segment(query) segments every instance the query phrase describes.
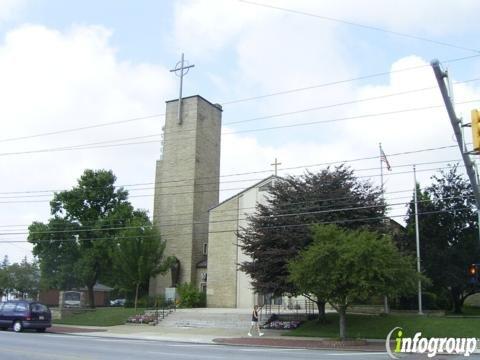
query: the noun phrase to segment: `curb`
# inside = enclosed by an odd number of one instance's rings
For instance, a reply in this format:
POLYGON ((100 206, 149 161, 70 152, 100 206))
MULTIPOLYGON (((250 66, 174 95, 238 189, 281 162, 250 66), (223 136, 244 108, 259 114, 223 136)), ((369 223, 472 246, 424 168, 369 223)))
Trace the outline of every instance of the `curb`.
POLYGON ((385 351, 377 349, 365 349, 362 345, 354 349, 350 347, 346 348, 338 347, 316 346, 297 346, 279 345, 257 344, 246 343, 242 344, 230 343, 227 341, 233 338, 214 338, 211 342, 191 341, 186 341, 181 339, 177 340, 173 339, 156 339, 141 337, 129 337, 120 335, 107 335, 109 336, 87 333, 60 333, 50 332, 50 334, 66 335, 74 337, 77 336, 94 338, 105 339, 124 340, 131 341, 166 342, 201 345, 210 345, 244 347, 272 348, 287 349, 323 350, 357 352, 377 352, 381 353, 385 351), (220 340, 226 340, 227 342, 223 342, 220 340))
POLYGON ((121 334, 117 335, 102 335, 87 333, 65 333, 47 332, 47 334, 61 335, 65 335, 75 337, 85 337, 105 339, 125 340, 134 341, 142 341, 157 342, 157 341, 189 344, 204 345, 217 345, 216 343, 210 342, 187 341, 183 340, 165 339, 155 339, 143 337, 132 337, 122 336, 121 334))
POLYGON ((127 336, 123 334, 105 333, 107 334, 100 334, 92 332, 47 332, 51 334, 88 337, 93 338, 132 341, 166 342, 201 345, 211 345, 245 347, 272 348, 285 349, 323 350, 335 351, 358 352, 375 352, 382 353, 386 351, 377 347, 373 349, 367 347, 370 345, 374 345, 377 343, 364 340, 360 341, 365 344, 353 345, 359 342, 354 340, 353 344, 347 344, 345 347, 325 344, 320 343, 325 340, 312 340, 312 342, 318 342, 318 344, 304 345, 301 342, 309 340, 299 340, 268 338, 261 338, 262 341, 278 342, 278 344, 273 343, 267 344, 249 342, 248 340, 257 341, 249 338, 214 338, 209 341, 187 341, 183 339, 169 339, 127 336), (289 342, 289 345, 281 344, 282 340, 289 342), (295 345, 296 341, 300 345, 295 345), (235 341, 240 341, 239 343, 235 343, 235 341), (245 341, 244 343, 240 342, 245 341))
MULTIPOLYGON (((364 345, 357 345, 359 346, 352 345, 344 347, 323 345, 321 344, 309 346, 303 345, 296 346, 292 344, 288 345, 275 344, 271 344, 243 343, 239 343, 229 342, 229 340, 238 339, 238 338, 213 338, 213 343, 218 345, 235 346, 242 347, 240 346, 251 347, 272 348, 295 349, 318 350, 342 351, 355 352, 373 352, 384 353, 386 350, 376 348, 372 349, 368 348, 368 342, 364 345)), ((239 339, 244 339, 248 340, 248 338, 241 338, 239 339)), ((267 340, 270 338, 265 338, 263 339, 267 340)))

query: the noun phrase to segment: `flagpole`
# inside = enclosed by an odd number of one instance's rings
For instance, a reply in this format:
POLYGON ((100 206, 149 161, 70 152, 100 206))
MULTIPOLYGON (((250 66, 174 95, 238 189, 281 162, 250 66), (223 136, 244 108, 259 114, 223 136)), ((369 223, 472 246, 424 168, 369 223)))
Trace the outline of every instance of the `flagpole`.
MULTIPOLYGON (((379 150, 380 170, 381 190, 382 201, 383 203, 385 202, 384 193, 384 188, 383 169, 382 150, 382 146, 380 141, 379 146, 379 150)), ((387 314, 389 313, 389 307, 388 298, 385 294, 384 299, 384 313, 387 314)))
MULTIPOLYGON (((417 266, 417 271, 420 276, 421 273, 420 247, 419 221, 418 216, 418 209, 417 188, 416 171, 416 167, 417 166, 413 165, 414 185, 414 196, 415 224, 416 240, 417 266)), ((422 295, 422 287, 421 280, 419 277, 418 282, 418 314, 423 316, 422 295)))
POLYGON ((379 146, 379 151, 380 169, 380 173, 381 187, 382 199, 384 202, 384 185, 383 172, 383 168, 382 151, 382 146, 380 141, 379 146))

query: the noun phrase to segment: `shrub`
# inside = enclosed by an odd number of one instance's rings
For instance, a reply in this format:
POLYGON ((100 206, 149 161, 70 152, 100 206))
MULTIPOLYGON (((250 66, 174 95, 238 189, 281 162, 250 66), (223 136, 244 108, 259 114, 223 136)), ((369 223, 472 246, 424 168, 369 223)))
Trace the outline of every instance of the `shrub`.
POLYGON ((194 284, 188 283, 184 283, 179 285, 178 285, 177 289, 180 300, 179 307, 185 308, 206 307, 206 298, 205 294, 196 288, 194 284))

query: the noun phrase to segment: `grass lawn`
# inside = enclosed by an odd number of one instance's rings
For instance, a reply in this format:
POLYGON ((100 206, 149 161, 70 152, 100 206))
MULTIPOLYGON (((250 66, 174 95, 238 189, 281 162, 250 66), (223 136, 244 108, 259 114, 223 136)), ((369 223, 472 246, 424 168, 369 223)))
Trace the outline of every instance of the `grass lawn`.
POLYGON ((143 314, 145 309, 139 308, 136 311, 132 308, 112 307, 110 308, 98 308, 92 311, 88 311, 78 314, 73 314, 61 320, 54 320, 54 324, 80 325, 89 326, 109 326, 126 324, 125 323, 128 317, 137 314, 143 314))
MULTIPOLYGON (((480 337, 480 318, 453 318, 432 316, 432 317, 412 315, 396 315, 380 316, 358 315, 347 315, 347 333, 349 338, 360 338, 385 339, 387 335, 393 328, 398 326, 403 328, 405 336, 413 336, 417 332, 422 332, 422 336, 429 337, 480 337)), ((328 337, 339 338, 338 321, 338 314, 327 314, 327 324, 321 324, 316 321, 308 321, 298 328, 285 335, 289 336, 328 337)))

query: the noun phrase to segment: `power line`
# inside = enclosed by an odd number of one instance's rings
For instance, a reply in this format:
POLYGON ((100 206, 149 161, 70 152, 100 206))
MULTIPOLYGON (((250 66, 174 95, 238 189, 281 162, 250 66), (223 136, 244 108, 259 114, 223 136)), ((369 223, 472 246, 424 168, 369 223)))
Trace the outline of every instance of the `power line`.
MULTIPOLYGON (((307 169, 312 167, 327 166, 338 164, 343 164, 353 162, 378 159, 378 155, 352 159, 345 159, 336 161, 296 166, 294 167, 286 167, 279 170, 283 171, 302 169, 307 169)), ((388 154, 388 157, 393 157, 431 151, 447 149, 457 147, 454 145, 451 145, 434 148, 419 149, 411 151, 401 152, 388 154)), ((222 175, 219 177, 224 177, 239 176, 271 172, 271 169, 267 170, 253 171, 241 173, 237 173, 222 175)), ((457 162, 460 160, 447 160, 443 161, 416 163, 416 165, 427 165, 439 163, 457 162)), ((150 184, 161 184, 195 180, 192 177, 191 179, 179 180, 174 180, 170 181, 149 183, 150 184)), ((22 192, 4 192, 0 194, 32 193, 29 191, 24 191, 22 192)), ((31 192, 51 192, 55 190, 37 190, 31 192)), ((394 167, 408 167, 414 164, 404 164, 394 167)), ((214 177, 202 177, 197 180, 210 179, 214 177)), ((238 180, 238 182, 249 181, 247 178, 243 180, 238 180)), ((222 191, 231 190, 237 190, 235 189, 222 189, 222 191)), ((207 183, 204 185, 216 184, 216 183, 207 183)), ((128 185, 120 185, 116 188, 122 187, 128 185)), ((365 169, 359 169, 354 171, 367 170, 365 169)), ((376 168, 368 168, 373 170, 376 168)))
POLYGON ((237 0, 240 2, 247 4, 266 8, 273 9, 304 16, 312 17, 327 21, 335 22, 366 29, 398 36, 412 39, 432 43, 438 45, 454 48, 476 53, 480 53, 479 50, 441 41, 436 40, 400 32, 388 30, 381 28, 373 26, 367 25, 345 20, 298 10, 291 9, 257 2, 246 0, 237 0))
MULTIPOLYGON (((416 163, 416 165, 427 165, 441 163, 459 161, 457 160, 445 160, 443 161, 436 161, 430 162, 416 163)), ((436 171, 451 168, 448 166, 446 167, 435 168, 427 169, 421 169, 417 171, 436 171)), ((417 150, 414 152, 428 151, 432 150, 443 149, 451 147, 456 147, 453 145, 451 146, 446 146, 438 148, 417 150)), ((336 200, 341 200, 346 198, 342 198, 334 197, 336 198, 331 198, 316 200, 312 202, 322 201, 321 202, 336 200)), ((409 192, 412 190, 408 189, 407 190, 393 191, 385 192, 385 194, 392 194, 405 192, 409 192)), ((29 224, 22 225, 0 225, 0 227, 12 227, 29 226, 29 224)), ((333 163, 321 163, 323 164, 305 165, 303 166, 307 167, 318 166, 327 164, 329 165, 333 163)), ((358 176, 358 178, 369 178, 374 177, 379 175, 376 174, 374 175, 362 176, 358 176)), ((411 171, 405 171, 407 172, 394 173, 391 175, 406 174, 413 173, 411 171)), ((412 164, 402 164, 394 167, 408 167, 412 166, 412 164)), ((354 171, 367 170, 376 170, 376 168, 365 168, 356 170, 354 171)), ((393 156, 405 154, 406 153, 397 153, 395 154, 389 154, 392 158, 393 156)), ((173 216, 182 215, 190 215, 190 213, 185 213, 181 214, 176 214, 173 216)), ((252 208, 240 208, 237 210, 253 209, 252 208)), ((310 201, 302 202, 300 203, 308 203, 313 201, 311 199, 310 201)), ((286 205, 294 205, 297 203, 289 203, 286 205)), ((346 162, 349 160, 342 160, 341 162, 346 162)), ((236 189, 224 189, 227 190, 238 190, 236 189)), ((144 196, 154 196, 152 195, 141 195, 144 196)), ((462 167, 461 165, 455 165, 458 167, 462 167)), ((177 194, 187 194, 183 192, 177 194)), ((245 188, 237 188, 242 190, 245 188)), ((377 159, 378 157, 372 157, 377 159)), ((384 174, 387 176, 390 174, 384 174)))
MULTIPOLYGON (((298 216, 320 214, 360 210, 386 207, 386 205, 380 204, 372 205, 352 207, 310 211, 287 213, 282 213, 273 215, 275 218, 284 217, 298 216)), ((128 226, 126 227, 94 228, 86 229, 60 230, 30 232, 6 233, 0 233, 0 235, 39 234, 64 233, 92 232, 99 231, 107 231, 123 229, 134 229, 143 228, 146 226, 128 226)), ((244 218, 202 222, 198 222, 164 224, 160 225, 161 227, 170 226, 177 226, 206 224, 230 222, 240 220, 248 220, 248 216, 244 218)), ((404 202, 390 204, 390 206, 402 205, 406 205, 410 204, 410 201, 404 202)), ((442 200, 463 198, 465 197, 462 196, 443 197, 442 200)), ((433 200, 430 199, 426 200, 420 200, 419 203, 426 202, 430 202, 433 200)), ((271 217, 269 216, 265 216, 255 215, 255 217, 260 218, 271 217)))
MULTIPOLYGON (((341 206, 352 206, 358 204, 358 201, 351 200, 351 196, 347 196, 345 197, 339 197, 295 202, 291 202, 279 204, 276 204, 276 208, 287 211, 290 209, 294 209, 298 210, 307 209, 314 207, 317 209, 330 209, 334 210, 340 208, 332 207, 340 203, 341 206), (319 205, 319 203, 329 202, 337 200, 336 204, 319 205), (341 201, 343 200, 349 200, 351 201, 341 201), (299 207, 298 205, 304 205, 299 207)), ((101 231, 131 228, 139 228, 143 226, 133 227, 129 227, 119 226, 119 227, 112 225, 112 227, 103 228, 93 227, 88 228, 83 227, 84 231, 101 231)), ((214 212, 217 214, 222 214, 234 212, 242 212, 242 210, 257 210, 257 205, 252 207, 247 207, 232 209, 226 209, 214 212)), ((12 230, 7 229, 5 233, 0 233, 0 235, 25 234, 29 234, 29 232, 25 232, 17 233, 18 229, 12 230)), ((177 218, 183 215, 191 215, 191 212, 187 213, 181 213, 166 215, 168 217, 173 217, 177 218)), ((32 224, 27 224, 23 225, 2 225, 1 228, 10 227, 28 227, 32 224)), ((402 196, 400 197, 389 198, 389 200, 410 199, 412 196, 402 196)), ((391 192, 388 194, 408 192, 413 192, 409 189, 407 190, 391 192)), ((386 204, 385 206, 388 207, 402 205, 403 203, 386 204)), ((79 230, 60 230, 60 232, 74 232, 79 230)), ((45 233, 58 232, 56 231, 49 231, 45 233)), ((247 213, 243 211, 243 215, 247 215, 247 213)), ((82 223, 82 226, 86 226, 86 223, 82 223)), ((79 226, 81 224, 75 223, 79 226)), ((165 215, 161 218, 164 219, 165 215)), ((280 213, 281 215, 285 213, 280 213)))
MULTIPOLYGON (((291 224, 264 227, 260 227, 256 229, 283 229, 295 227, 303 227, 315 225, 337 224, 342 223, 350 223, 355 222, 388 220, 399 217, 406 217, 405 213, 400 215, 395 215, 374 217, 354 219, 346 219, 313 223, 291 224)), ((445 213, 466 211, 471 209, 462 208, 464 209, 454 209, 433 211, 417 213, 419 215, 427 215, 441 213, 445 213)), ((111 240, 115 240, 133 238, 138 239, 140 236, 135 236, 131 237, 103 238, 95 238, 85 239, 79 238, 78 241, 88 241, 111 240)), ((76 241, 76 239, 49 239, 45 240, 36 240, 36 242, 63 242, 67 241, 69 242, 76 241)), ((229 233, 235 232, 237 230, 223 230, 221 231, 213 231, 205 232, 202 234, 229 233)), ((12 243, 31 243, 28 241, 23 241, 5 240, 0 242, 0 244, 5 243, 5 244, 12 243)), ((177 236, 184 235, 191 235, 191 231, 187 233, 176 233, 177 236)), ((143 237, 149 237, 148 235, 143 237)))
MULTIPOLYGON (((340 122, 349 120, 353 120, 365 118, 370 118, 388 115, 398 114, 403 113, 420 111, 437 108, 441 108, 443 105, 430 105, 432 106, 418 107, 386 112, 365 114, 361 115, 344 117, 301 123, 276 126, 246 130, 242 130, 223 133, 221 135, 229 135, 233 134, 255 132, 289 128, 295 127, 299 127, 322 124, 327 123, 340 122)), ((264 119, 268 118, 292 115, 309 111, 315 111, 313 110, 301 110, 293 112, 272 115, 268 117, 263 117, 264 119)), ((469 103, 476 102, 480 101, 480 99, 469 100, 469 101, 458 102, 455 104, 464 104, 469 103)))
MULTIPOLYGON (((48 190, 34 190, 18 191, 0 192, 0 199, 19 198, 44 197, 51 197, 53 193, 58 192, 67 191, 67 189, 52 189, 48 190), (16 194, 28 194, 30 195, 2 196, 3 195, 14 195, 16 194), (30 194, 41 193, 37 195, 32 195, 30 194)), ((123 188, 130 193, 134 191, 154 190, 158 184, 169 184, 196 180, 192 178, 192 179, 150 182, 131 184, 123 184, 115 185, 116 190, 117 189, 123 188), (147 185, 154 185, 153 187, 133 188, 133 186, 145 186, 147 185)), ((411 167, 414 165, 419 166, 426 165, 460 162, 462 159, 452 159, 450 160, 445 160, 405 164, 396 164, 393 168, 411 167)), ((216 181, 207 183, 203 183, 200 185, 216 185, 217 183, 220 185, 228 183, 237 183, 256 182, 264 180, 266 178, 249 178, 251 179, 227 180, 220 182, 216 181)), ((351 169, 355 172, 372 171, 378 170, 378 167, 370 167, 368 168, 351 169)), ((185 187, 193 185, 190 183, 185 184, 168 186, 163 186, 163 188, 185 187)), ((311 165, 304 165, 304 167, 311 167, 311 165)), ((92 187, 95 189, 99 189, 101 187, 92 187)))
POLYGON ((147 116, 138 117, 122 120, 90 125, 74 128, 60 130, 41 133, 16 137, 0 139, 0 143, 3 142, 8 142, 28 139, 46 136, 67 133, 85 130, 95 128, 105 127, 108 126, 121 124, 154 118, 161 117, 165 116, 165 114, 155 114, 147 116))
MULTIPOLYGON (((421 107, 378 113, 373 113, 354 116, 308 122, 255 129, 235 131, 222 133, 222 135, 229 135, 241 133, 264 131, 296 127, 316 125, 324 123, 328 123, 365 118, 369 118, 402 113, 420 111, 430 109, 443 107, 443 105, 433 105, 431 106, 421 107)), ((106 144, 114 142, 126 141, 134 139, 153 137, 163 135, 160 133, 147 135, 106 141, 87 144, 81 144, 72 146, 41 149, 26 151, 4 153, 0 153, 0 156, 23 155, 37 153, 43 153, 63 151, 79 150, 94 149, 133 145, 153 143, 158 143, 161 141, 147 141, 128 143, 124 143, 105 145, 94 145, 97 144, 106 144)), ((264 119, 269 118, 296 114, 307 110, 297 110, 299 111, 278 114, 262 117, 264 119)), ((480 99, 467 100, 469 101, 456 102, 456 104, 466 104, 480 101, 480 99)), ((189 139, 189 137, 183 137, 182 140, 189 139)))
MULTIPOLYGON (((170 192, 157 194, 157 196, 172 196, 190 194, 208 193, 220 191, 217 189, 212 189, 210 190, 201 190, 174 192, 170 192)), ((0 201, 0 204, 23 203, 44 203, 49 200, 18 200, 16 201, 0 201)), ((385 177, 390 176, 400 175, 407 174, 411 174, 413 171, 406 171, 402 172, 398 172, 394 173, 384 174, 385 177)), ((447 166, 442 168, 434 168, 417 170, 417 172, 423 172, 436 171, 449 168, 447 166)), ((142 195, 131 195, 130 198, 150 197, 154 197, 156 194, 146 194, 142 195)), ((220 192, 242 190, 244 190, 244 186, 240 188, 235 188, 221 189, 220 192)), ((376 174, 371 175, 356 176, 356 178, 371 178, 380 176, 382 175, 376 174)), ((174 186, 170 187, 166 187, 166 189, 173 188, 177 188, 174 186)), ((153 202, 156 203, 157 199, 153 202)))
MULTIPOLYGON (((235 100, 226 101, 221 103, 222 106, 232 104, 244 102, 266 98, 298 92, 310 90, 318 88, 327 87, 340 84, 357 81, 364 80, 377 77, 385 76, 396 73, 415 70, 423 68, 431 68, 430 64, 424 64, 426 65, 421 65, 383 72, 360 76, 355 78, 351 78, 318 84, 300 88, 296 88, 287 90, 280 91, 267 94, 243 98, 235 100)), ((455 62, 473 59, 479 57, 480 55, 472 55, 470 56, 441 61, 441 63, 453 63, 455 62)))
MULTIPOLYGON (((429 88, 415 89, 396 93, 350 101, 341 103, 324 105, 318 107, 298 109, 298 110, 267 115, 226 123, 225 125, 241 123, 268 119, 288 116, 330 108, 341 106, 353 103, 357 103, 374 100, 390 97, 403 95, 431 89, 437 89, 434 87, 427 87, 429 88)), ((287 125, 288 127, 303 126, 315 124, 335 122, 358 119, 359 118, 372 117, 385 115, 389 115, 397 113, 416 111, 442 107, 444 105, 429 105, 431 106, 413 108, 399 109, 395 111, 380 113, 366 114, 355 116, 336 118, 325 120, 312 122, 287 125)), ((237 134, 237 133, 261 131, 282 128, 285 126, 276 126, 262 129, 253 129, 238 131, 222 132, 222 135, 237 134)), ((183 130, 178 130, 165 132, 164 135, 171 134, 184 133, 190 131, 194 131, 194 129, 185 129, 183 130)), ((461 102, 456 102, 457 105, 480 101, 480 99, 474 99, 461 102)), ((455 83, 457 84, 478 81, 480 78, 474 78, 455 83)), ((190 137, 183 137, 182 139, 190 139, 190 137)))
MULTIPOLYGON (((283 113, 280 115, 271 115, 268 117, 260 117, 237 121, 227 122, 221 125, 229 125, 248 122, 274 117, 284 116, 292 114, 296 114, 306 112, 314 111, 342 106, 382 99, 409 94, 431 90, 436 90, 439 88, 436 86, 432 86, 416 89, 408 90, 400 92, 376 96, 365 98, 338 103, 325 105, 306 109, 290 112, 292 113, 283 113)), ((478 81, 480 78, 475 78, 468 80, 456 82, 455 81, 454 85, 461 84, 478 81)))
MULTIPOLYGON (((218 191, 222 192, 227 191, 242 190, 246 189, 243 187, 239 187, 241 188, 236 188, 204 190, 190 191, 185 191, 170 193, 161 193, 156 196, 169 196, 178 195, 193 194, 214 192, 218 191)), ((23 201, 0 201, 0 204, 19 203, 43 203, 47 200, 25 200, 23 201)), ((419 172, 436 171, 446 169, 450 167, 440 167, 442 168, 435 167, 437 168, 421 169, 416 171, 419 172)), ((391 176, 407 174, 411 174, 413 171, 402 171, 404 172, 399 172, 384 174, 384 176, 391 176)), ((129 198, 148 197, 152 197, 156 194, 145 194, 141 195, 130 195, 129 198)), ((381 176, 378 174, 373 174, 371 175, 364 175, 356 176, 356 178, 371 178, 381 176)), ((164 189, 175 188, 179 186, 169 186, 162 188, 164 189)), ((208 184, 200 184, 203 185, 210 185, 208 184)), ((459 165, 458 165, 458 167, 464 167, 459 165)), ((210 183, 212 185, 216 184, 210 183)), ((8 198, 7 196, 3 198, 8 198)), ((16 198, 15 196, 11 198, 16 198)), ((44 195, 40 195, 43 197, 44 195)), ((0 200, 2 199, 0 196, 0 200)))
MULTIPOLYGON (((409 71, 427 67, 430 68, 430 64, 422 65, 367 75, 330 82, 299 88, 290 89, 272 93, 222 102, 220 104, 223 106, 231 104, 244 102, 282 95, 309 90, 317 88, 327 87, 344 83, 362 80, 377 77, 389 75, 395 73, 409 71)), ((40 137, 73 132, 121 124, 159 117, 165 117, 164 113, 138 117, 121 120, 89 125, 80 127, 27 135, 9 138, 0 139, 0 142, 8 142, 40 137)), ((451 63, 468 60, 479 57, 480 55, 473 55, 465 57, 443 60, 442 63, 451 63)))
MULTIPOLYGON (((274 219, 275 218, 310 215, 325 214, 348 211, 352 211, 387 207, 386 205, 381 204, 371 205, 352 207, 340 208, 336 208, 321 210, 298 212, 273 214, 274 219)), ((134 229, 144 228, 146 226, 128 226, 124 227, 95 228, 85 229, 59 230, 24 232, 18 232, 0 233, 0 235, 22 235, 63 233, 71 233, 75 234, 83 232, 109 231, 113 230, 134 229)), ((203 222, 201 221, 197 222, 197 221, 186 223, 161 224, 160 227, 178 226, 208 224, 212 224, 229 222, 248 220, 248 215, 247 217, 236 219, 220 220, 203 222)), ((464 198, 461 196, 444 197, 443 200, 448 199, 453 199, 464 198)), ((402 205, 408 205, 410 201, 406 202, 391 204, 391 206, 402 205)), ((267 218, 271 215, 265 216, 255 215, 256 218, 267 218)), ((420 200, 419 203, 426 202, 432 202, 429 198, 428 200, 420 200)))
MULTIPOLYGON (((312 199, 306 201, 296 202, 287 202, 275 205, 284 208, 289 208, 292 206, 302 204, 313 204, 309 206, 314 206, 314 204, 321 203, 329 201, 336 201, 349 199, 352 197, 348 196, 346 197, 334 197, 314 200, 312 199)), ((256 205, 252 207, 244 207, 236 209, 217 211, 217 213, 222 213, 235 211, 248 210, 256 209, 256 205)), ((0 228, 11 227, 27 227, 32 224, 18 224, 16 225, 0 225, 0 228)), ((385 194, 395 194, 408 192, 412 192, 412 189, 408 189, 406 190, 400 190, 388 192, 385 192, 385 194)), ((166 215, 171 217, 182 215, 189 215, 192 213, 181 213, 166 215)), ((391 198, 388 200, 407 198, 404 196, 401 197, 391 198)), ((316 206, 323 207, 327 207, 331 205, 318 205, 316 206)), ((349 204, 352 202, 342 202, 345 204, 349 204)), ((96 224, 96 222, 92 222, 90 223, 96 224)), ((84 222, 83 225, 87 225, 84 222)), ((122 221, 118 221, 122 223, 122 221)))
MULTIPOLYGON (((188 130, 166 132, 165 134, 159 133, 141 136, 131 137, 77 145, 19 152, 4 153, 0 153, 0 156, 18 155, 48 152, 78 150, 108 147, 124 146, 128 144, 111 144, 112 143, 150 138, 165 135, 172 133, 183 133, 194 130, 188 130), (97 146, 104 144, 110 144, 110 146, 97 146)), ((226 123, 227 124, 234 124, 287 116, 341 106, 349 104, 381 99, 384 98, 403 95, 437 88, 435 87, 428 87, 426 88, 408 90, 402 92, 355 100, 341 103, 325 105, 318 107, 309 108, 258 117, 226 123)), ((312 122, 271 127, 267 128, 228 132, 221 133, 227 135, 239 133, 262 131, 291 127, 306 126, 317 124, 343 121, 361 118, 388 115, 400 112, 420 111, 442 106, 435 106, 431 107, 425 107, 405 109, 392 112, 380 113, 338 118, 312 122)), ((105 124, 100 124, 87 127, 52 132, 22 137, 22 139, 26 138, 43 136, 49 134, 69 132, 92 127, 105 126, 105 124)), ((472 82, 480 80, 480 78, 474 78, 454 83, 456 84, 472 82)), ((130 119, 119 122, 132 121, 136 119, 130 119)), ((140 144, 138 143, 131 143, 127 145, 140 144)), ((10 140, 21 139, 19 138, 12 138, 10 140)), ((144 119, 149 117, 144 117, 139 119, 144 119)), ((141 143, 151 143, 149 141, 141 143)), ((473 100, 474 103, 479 100, 473 100)), ((188 140, 188 137, 183 138, 188 140)), ((8 139, 2 141, 9 141, 8 139)))
MULTIPOLYGON (((321 206, 316 208, 323 208, 327 207, 327 210, 318 210, 300 213, 301 212, 287 213, 280 213, 274 216, 278 217, 293 216, 323 213, 337 212, 342 211, 352 211, 362 209, 382 207, 385 206, 386 208, 400 206, 407 206, 412 201, 410 197, 403 196, 394 199, 410 198, 410 201, 383 205, 376 205, 359 207, 339 208, 335 208, 335 207, 328 209, 329 205, 321 206)), ((67 230, 40 232, 32 232, 30 234, 37 233, 67 233, 69 232, 73 233, 89 231, 103 231, 121 229, 143 228, 140 226, 138 227, 124 227, 96 228, 84 228, 81 230, 67 230)), ((228 220, 201 222, 175 223, 159 225, 162 227, 192 225, 204 224, 208 223, 229 222, 235 221, 238 219, 228 219, 228 220)), ((467 199, 472 197, 465 198, 462 196, 443 197, 442 200, 453 199, 467 199)), ((2 235, 29 234, 25 232, 21 233, 9 232, 1 234, 2 235)), ((349 202, 341 205, 345 206, 349 204, 357 205, 359 202, 349 202)), ((432 199, 418 201, 421 203, 424 202, 431 202, 432 199)), ((244 213, 243 215, 251 216, 255 214, 250 214, 244 213)), ((317 200, 324 202, 330 200, 326 199, 321 200, 317 200)), ((242 220, 247 220, 247 218, 243 218, 242 220)), ((295 204, 293 202, 289 205, 295 204)), ((251 209, 257 209, 256 208, 249 208, 251 209)), ((411 189, 406 191, 412 191, 411 189)), ((405 190, 400 192, 406 192, 405 190)), ((298 203, 304 203, 303 201, 298 203)))

